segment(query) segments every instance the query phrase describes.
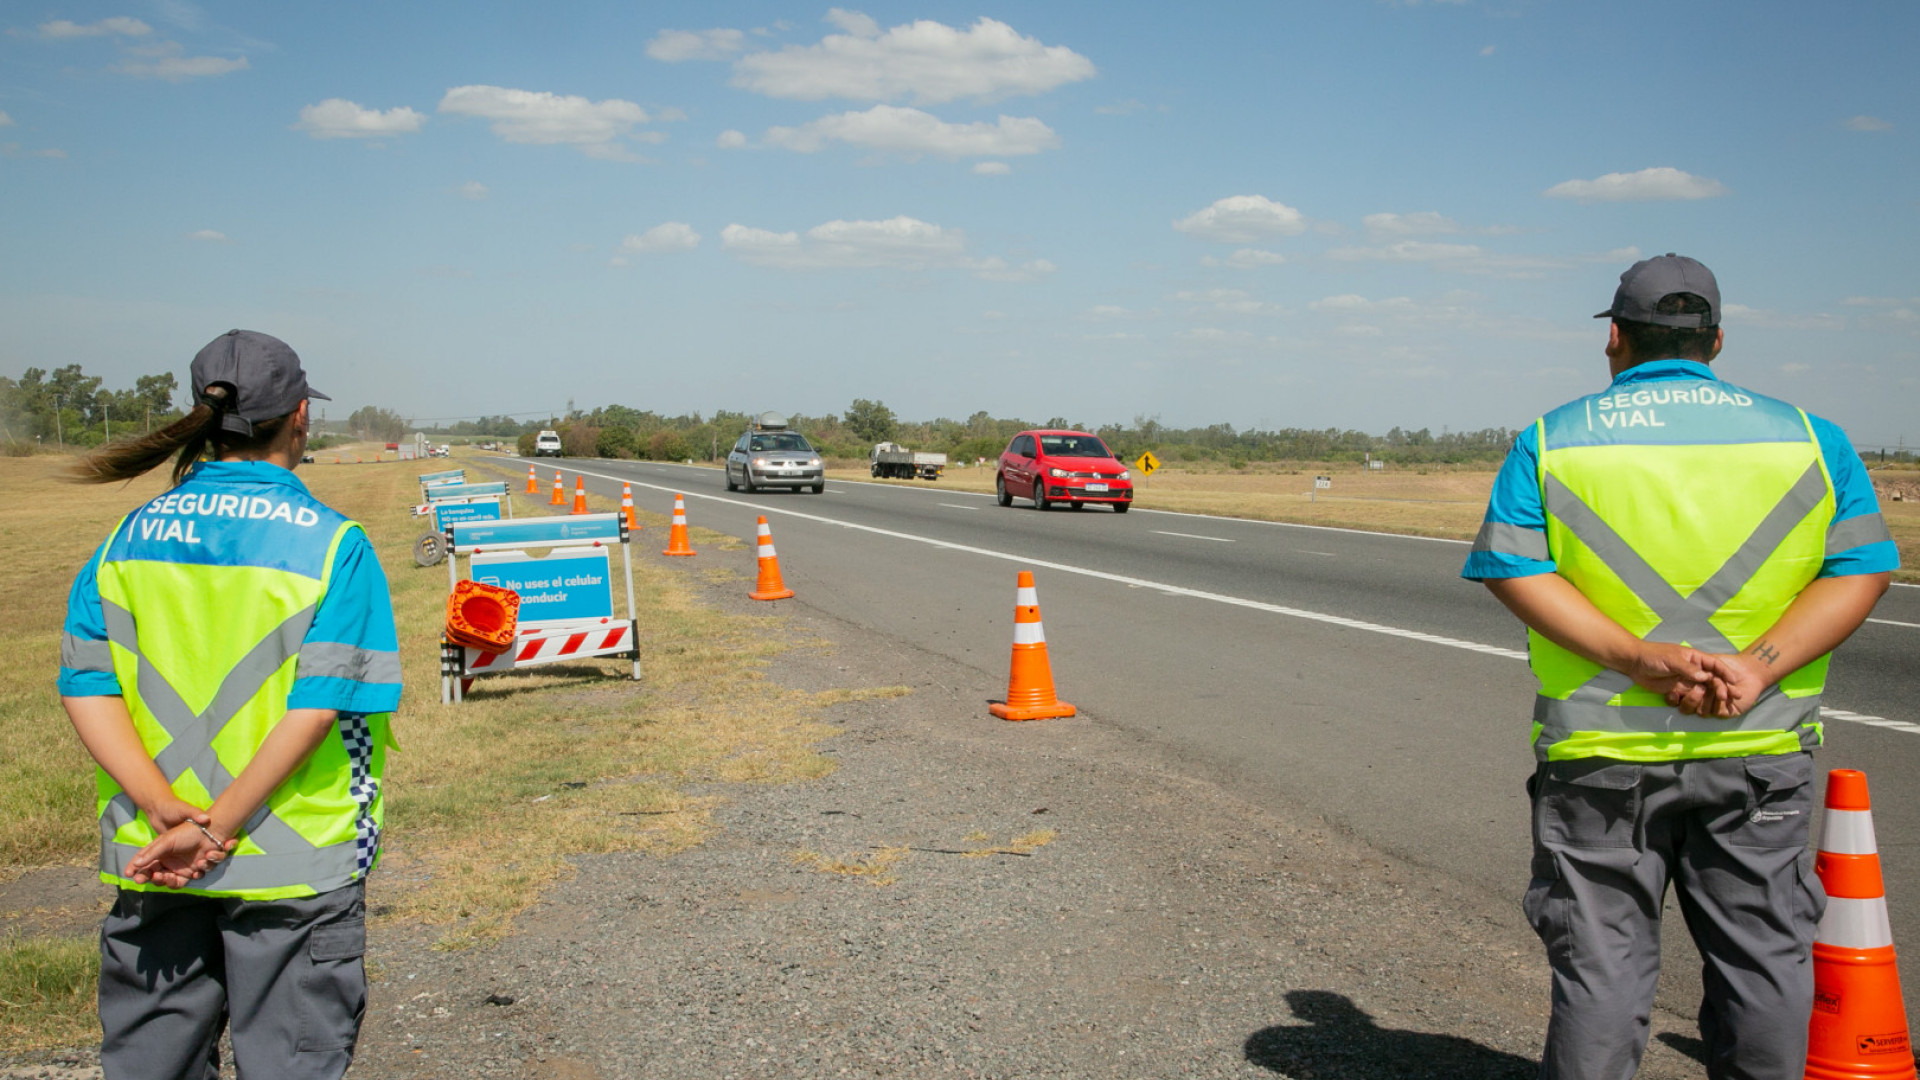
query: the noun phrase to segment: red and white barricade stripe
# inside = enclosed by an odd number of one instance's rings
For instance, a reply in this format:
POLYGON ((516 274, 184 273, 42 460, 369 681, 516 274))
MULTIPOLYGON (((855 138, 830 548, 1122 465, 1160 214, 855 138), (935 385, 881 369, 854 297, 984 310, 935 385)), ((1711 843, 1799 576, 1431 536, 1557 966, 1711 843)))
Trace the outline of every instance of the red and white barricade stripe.
POLYGON ((464 650, 463 675, 470 677, 492 674, 543 664, 604 656, 630 656, 635 648, 635 631, 632 622, 616 620, 601 620, 589 625, 578 625, 522 630, 510 650, 495 654, 469 648, 464 650))

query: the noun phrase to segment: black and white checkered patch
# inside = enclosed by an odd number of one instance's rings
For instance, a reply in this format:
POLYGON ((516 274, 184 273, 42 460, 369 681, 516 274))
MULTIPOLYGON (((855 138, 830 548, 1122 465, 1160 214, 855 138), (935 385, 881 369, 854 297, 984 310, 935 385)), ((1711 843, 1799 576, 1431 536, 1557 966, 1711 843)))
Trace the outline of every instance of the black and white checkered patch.
POLYGON ((379 828, 373 817, 373 806, 378 790, 377 782, 372 778, 373 740, 368 720, 363 714, 341 713, 338 725, 349 760, 351 773, 350 792, 358 808, 355 825, 356 864, 358 874, 363 876, 370 871, 379 846, 379 828))

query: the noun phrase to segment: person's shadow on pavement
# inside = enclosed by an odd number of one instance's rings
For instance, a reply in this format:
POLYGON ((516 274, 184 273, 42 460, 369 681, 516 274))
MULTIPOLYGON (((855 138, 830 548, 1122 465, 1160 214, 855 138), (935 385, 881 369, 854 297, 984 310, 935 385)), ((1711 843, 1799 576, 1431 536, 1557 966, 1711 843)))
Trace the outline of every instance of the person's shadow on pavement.
POLYGON ((1498 1051, 1460 1037, 1383 1028, 1344 995, 1324 991, 1296 990, 1285 995, 1293 1014, 1307 1025, 1273 1025, 1257 1031, 1243 1044, 1246 1061, 1298 1080, 1466 1080, 1529 1080, 1540 1071, 1536 1060, 1498 1051))

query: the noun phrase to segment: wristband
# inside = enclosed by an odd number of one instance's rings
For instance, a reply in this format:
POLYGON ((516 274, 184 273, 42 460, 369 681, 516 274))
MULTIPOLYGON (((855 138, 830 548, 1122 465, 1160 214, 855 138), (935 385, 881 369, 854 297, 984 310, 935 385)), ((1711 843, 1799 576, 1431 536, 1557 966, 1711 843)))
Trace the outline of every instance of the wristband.
POLYGON ((224 851, 226 846, 225 842, 221 841, 210 829, 196 821, 189 819, 194 826, 211 842, 218 848, 224 851))

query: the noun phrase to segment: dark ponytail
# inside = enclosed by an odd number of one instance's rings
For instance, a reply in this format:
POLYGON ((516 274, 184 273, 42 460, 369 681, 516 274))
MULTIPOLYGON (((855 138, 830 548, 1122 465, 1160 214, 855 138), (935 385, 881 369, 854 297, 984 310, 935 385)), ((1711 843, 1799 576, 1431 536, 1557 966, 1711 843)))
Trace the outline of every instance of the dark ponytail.
POLYGON ((207 386, 189 414, 156 432, 107 444, 78 459, 69 476, 74 482, 103 484, 131 480, 149 472, 172 456, 171 484, 176 486, 203 456, 234 450, 262 449, 272 443, 285 425, 286 416, 253 423, 251 437, 224 430, 223 425, 233 394, 232 388, 222 382, 207 386))

